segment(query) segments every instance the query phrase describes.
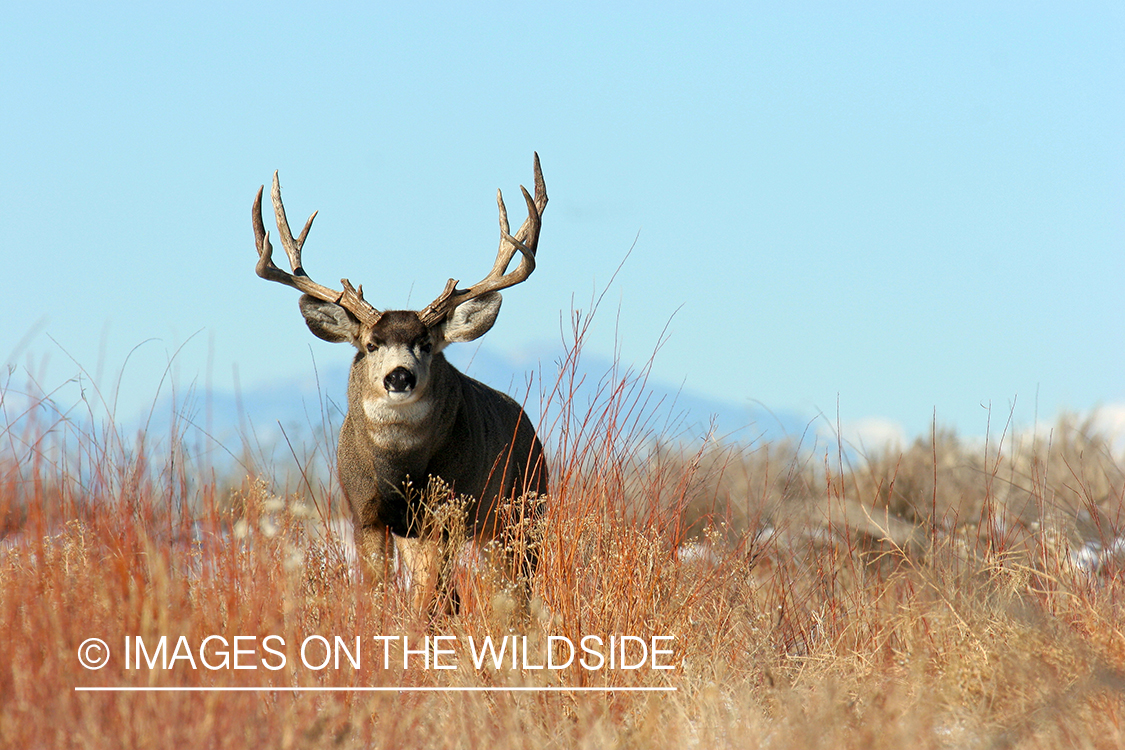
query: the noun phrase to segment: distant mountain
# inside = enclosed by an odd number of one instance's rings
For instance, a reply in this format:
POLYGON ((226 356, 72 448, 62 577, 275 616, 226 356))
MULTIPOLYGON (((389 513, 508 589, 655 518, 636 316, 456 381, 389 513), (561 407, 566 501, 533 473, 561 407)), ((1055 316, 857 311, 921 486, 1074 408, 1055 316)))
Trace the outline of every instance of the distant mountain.
MULTIPOLYGON (((672 385, 646 379, 643 368, 625 368, 607 359, 583 354, 575 366, 563 366, 569 356, 562 346, 546 346, 506 355, 486 347, 455 346, 446 351, 448 359, 463 372, 518 399, 525 408, 549 444, 561 417, 598 422, 613 418, 621 429, 640 430, 648 437, 681 442, 697 442, 706 437, 747 443, 803 435, 809 419, 789 411, 771 412, 760 406, 726 402, 702 396, 672 385)), ((341 363, 294 378, 286 378, 242 393, 193 391, 159 402, 147 427, 150 435, 164 435, 175 429, 191 450, 209 452, 217 464, 246 453, 247 448, 260 464, 304 458, 327 445, 333 447, 346 407, 347 365, 341 363)))
POLYGON ((795 412, 772 412, 761 406, 724 401, 707 397, 673 385, 648 378, 644 367, 627 368, 607 358, 582 354, 576 367, 566 366, 568 352, 561 346, 544 345, 531 350, 503 355, 483 346, 474 351, 471 347, 452 348, 447 355, 451 362, 465 373, 517 398, 537 424, 547 424, 559 411, 559 394, 573 399, 573 412, 583 416, 592 409, 600 410, 618 393, 620 404, 643 429, 670 440, 696 441, 707 437, 748 442, 760 438, 773 439, 802 433, 808 420, 795 412))

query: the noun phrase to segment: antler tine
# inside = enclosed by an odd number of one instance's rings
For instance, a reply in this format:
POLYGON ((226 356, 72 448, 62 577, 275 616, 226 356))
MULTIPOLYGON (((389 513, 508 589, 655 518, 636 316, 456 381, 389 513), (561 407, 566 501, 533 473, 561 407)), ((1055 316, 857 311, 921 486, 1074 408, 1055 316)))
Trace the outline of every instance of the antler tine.
MULTIPOLYGON (((534 152, 534 180, 535 198, 534 202, 536 210, 534 217, 534 229, 535 241, 537 242, 542 213, 548 203, 548 198, 540 165, 538 154, 534 152)), ((526 234, 533 223, 532 214, 529 209, 529 215, 515 235, 521 241, 526 242, 527 238, 526 234)), ((527 200, 527 191, 521 186, 522 190, 527 200)))
POLYGON ((541 221, 537 206, 524 187, 520 187, 528 209, 528 216, 517 235, 513 237, 509 232, 506 209, 498 190, 498 200, 501 217, 501 240, 493 270, 485 281, 502 274, 500 281, 504 281, 504 287, 511 286, 524 280, 534 271, 538 237, 541 221), (520 263, 514 271, 505 275, 507 267, 518 250, 522 255, 520 263))
POLYGON ((272 245, 262 219, 261 204, 264 186, 260 187, 253 204, 252 220, 259 259, 256 266, 257 275, 264 279, 284 284, 320 300, 339 304, 362 322, 373 325, 380 318, 380 313, 363 298, 361 286, 358 291, 345 279, 341 280, 345 291, 339 292, 314 282, 303 269, 301 258, 302 248, 317 212, 310 216, 299 236, 295 240, 290 230, 281 198, 278 174, 275 170, 271 194, 279 234, 293 273, 288 273, 277 267, 272 258, 272 245))
POLYGON ((548 199, 537 152, 534 157, 535 199, 521 184, 520 189, 527 205, 528 215, 515 236, 511 235, 506 208, 501 191, 497 190, 500 230, 500 244, 493 268, 485 278, 465 291, 456 291, 457 280, 450 279, 442 293, 420 313, 421 321, 429 327, 438 323, 460 304, 488 293, 508 288, 526 280, 535 269, 535 258, 541 225, 541 215, 546 206, 548 199), (521 253, 520 264, 511 272, 506 274, 507 268, 517 251, 521 253))
POLYGON ((307 221, 299 237, 295 240, 290 229, 281 197, 278 171, 275 170, 271 192, 271 197, 275 212, 275 216, 280 238, 289 258, 291 266, 296 274, 303 270, 301 252, 307 235, 318 212, 314 211, 307 221))

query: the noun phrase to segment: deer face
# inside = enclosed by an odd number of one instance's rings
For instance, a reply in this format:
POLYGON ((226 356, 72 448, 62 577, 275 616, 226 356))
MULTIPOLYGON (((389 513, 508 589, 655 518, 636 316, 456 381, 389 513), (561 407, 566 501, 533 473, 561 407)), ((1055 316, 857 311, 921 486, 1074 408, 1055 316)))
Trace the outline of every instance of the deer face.
POLYGON ((305 295, 301 296, 300 307, 309 329, 321 339, 333 342, 350 342, 357 348, 357 354, 353 367, 359 369, 360 379, 365 385, 364 401, 381 406, 409 405, 429 395, 433 358, 450 343, 471 341, 485 334, 494 324, 502 301, 499 293, 490 293, 463 303, 454 309, 445 320, 427 327, 415 311, 383 311, 373 324, 362 323, 342 306, 305 295))

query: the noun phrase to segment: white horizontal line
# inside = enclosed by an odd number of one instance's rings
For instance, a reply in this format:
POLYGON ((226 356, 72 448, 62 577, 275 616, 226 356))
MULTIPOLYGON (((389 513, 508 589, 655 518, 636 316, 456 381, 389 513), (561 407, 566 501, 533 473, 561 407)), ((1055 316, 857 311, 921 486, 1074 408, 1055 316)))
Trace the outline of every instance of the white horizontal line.
POLYGON ((662 687, 566 687, 548 686, 538 687, 506 686, 449 687, 427 686, 380 686, 358 687, 287 687, 283 686, 213 687, 151 687, 109 686, 89 687, 77 686, 73 689, 77 692, 603 692, 676 692, 679 688, 670 686, 662 687))

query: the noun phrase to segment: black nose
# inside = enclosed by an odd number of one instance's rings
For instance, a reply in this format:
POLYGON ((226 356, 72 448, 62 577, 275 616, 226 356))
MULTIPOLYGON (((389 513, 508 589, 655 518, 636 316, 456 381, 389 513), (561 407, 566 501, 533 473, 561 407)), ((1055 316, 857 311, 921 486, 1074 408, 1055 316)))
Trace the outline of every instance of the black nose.
POLYGON ((416 378, 413 372, 402 366, 396 368, 386 375, 384 379, 384 386, 387 391, 394 392, 404 392, 412 390, 416 384, 416 378))

